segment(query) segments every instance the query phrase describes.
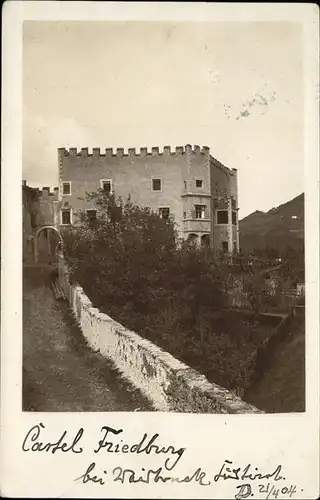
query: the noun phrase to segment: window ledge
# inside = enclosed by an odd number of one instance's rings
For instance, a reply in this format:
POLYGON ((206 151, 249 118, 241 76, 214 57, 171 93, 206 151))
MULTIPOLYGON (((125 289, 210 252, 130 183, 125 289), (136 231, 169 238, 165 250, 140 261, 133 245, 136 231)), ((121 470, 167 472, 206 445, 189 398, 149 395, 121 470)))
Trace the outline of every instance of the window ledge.
MULTIPOLYGON (((181 195, 181 197, 193 196, 196 197, 203 197, 210 198, 213 196, 209 193, 197 192, 188 192, 184 191, 181 195)), ((199 189, 201 189, 200 187, 199 189)))
POLYGON ((198 221, 209 222, 212 220, 209 218, 184 218, 183 221, 198 221))

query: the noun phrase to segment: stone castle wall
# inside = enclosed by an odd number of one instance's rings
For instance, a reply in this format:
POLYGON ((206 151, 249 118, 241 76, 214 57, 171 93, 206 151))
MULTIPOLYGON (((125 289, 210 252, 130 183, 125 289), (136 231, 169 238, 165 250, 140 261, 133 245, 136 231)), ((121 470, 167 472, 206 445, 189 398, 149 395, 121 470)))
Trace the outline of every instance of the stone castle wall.
MULTIPOLYGON (((34 238, 40 228, 44 226, 53 226, 55 223, 55 207, 54 202, 58 202, 58 187, 51 190, 47 186, 41 189, 37 188, 31 188, 24 180, 22 188, 22 208, 23 240, 23 257, 24 261, 34 261, 34 238)), ((48 245, 49 245, 46 233, 41 233, 38 238, 38 249, 40 254, 48 252, 48 245)))
POLYGON ((59 280, 69 302, 75 318, 79 325, 90 347, 112 361, 123 376, 142 392, 153 404, 156 409, 160 411, 237 414, 246 413, 264 413, 251 405, 246 403, 234 394, 215 384, 210 383, 204 376, 178 360, 148 340, 144 339, 134 332, 127 329, 107 315, 94 307, 82 288, 76 285, 70 285, 68 270, 62 256, 59 262, 59 280))
POLYGON ((236 225, 233 229, 230 222, 227 234, 224 227, 215 228, 215 205, 213 201, 215 196, 233 196, 237 205, 237 188, 236 171, 229 169, 211 157, 209 148, 188 145, 184 147, 176 147, 173 152, 170 147, 164 147, 162 153, 157 146, 149 150, 142 148, 138 152, 131 147, 126 154, 122 148, 115 149, 109 148, 102 152, 99 148, 93 148, 91 153, 86 147, 80 150, 60 148, 58 152, 59 168, 59 197, 62 208, 70 208, 72 212, 72 223, 77 222, 77 212, 92 208, 86 199, 86 193, 95 192, 101 187, 100 180, 111 180, 114 194, 125 199, 130 195, 133 202, 148 207, 157 212, 162 207, 168 207, 182 238, 191 234, 208 235, 213 242, 216 234, 218 247, 224 237, 231 242, 237 239, 236 225), (200 219, 195 218, 195 205, 205 205, 205 217, 200 219), (152 191, 152 178, 162 179, 162 191, 152 191), (71 182, 71 194, 62 195, 62 182, 71 182), (203 181, 201 187, 196 185, 196 179, 203 181))
POLYGON ((145 205, 156 211, 161 207, 170 207, 170 213, 174 214, 177 224, 181 227, 183 212, 181 196, 183 183, 186 173, 184 153, 179 151, 173 154, 168 151, 160 155, 156 150, 148 154, 143 148, 139 155, 133 151, 126 155, 119 149, 114 155, 112 150, 107 150, 105 154, 101 154, 100 150, 94 149, 92 154, 88 154, 87 150, 81 150, 79 155, 71 150, 62 152, 60 174, 60 193, 62 193, 62 181, 71 182, 71 195, 61 195, 62 207, 65 203, 69 203, 73 210, 74 222, 77 218, 76 211, 92 208, 86 200, 86 192, 96 192, 100 187, 100 180, 111 180, 114 193, 118 197, 122 197, 125 201, 130 194, 132 202, 145 205), (162 191, 152 191, 152 178, 160 178, 162 182, 162 191))
POLYGON ((227 241, 229 250, 230 252, 236 244, 237 251, 239 249, 239 235, 238 212, 238 193, 237 170, 235 169, 229 170, 214 158, 211 158, 211 189, 215 202, 215 211, 213 215, 213 235, 216 247, 221 249, 222 242, 227 241), (229 216, 229 224, 217 224, 217 210, 228 210, 229 216), (232 211, 236 211, 236 224, 234 225, 230 223, 230 218, 232 221, 232 211), (234 207, 232 207, 231 199, 232 201, 233 199, 234 207))

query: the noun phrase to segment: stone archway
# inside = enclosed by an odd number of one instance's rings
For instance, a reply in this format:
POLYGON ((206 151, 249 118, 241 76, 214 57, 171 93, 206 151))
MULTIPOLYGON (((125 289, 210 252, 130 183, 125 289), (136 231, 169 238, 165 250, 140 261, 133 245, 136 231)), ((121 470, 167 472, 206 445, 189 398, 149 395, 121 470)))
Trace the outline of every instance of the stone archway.
POLYGON ((39 237, 43 231, 46 231, 46 233, 48 241, 47 246, 48 244, 48 252, 49 260, 52 256, 53 258, 52 252, 50 234, 52 230, 56 236, 57 235, 59 240, 55 248, 55 258, 57 255, 57 253, 59 249, 59 243, 62 244, 62 237, 60 231, 54 226, 41 226, 36 232, 34 238, 34 259, 36 263, 39 261, 39 237))
POLYGON ((210 245, 210 235, 208 234, 203 234, 201 237, 201 246, 204 247, 209 247, 210 245))
POLYGON ((199 244, 199 239, 198 235, 194 233, 190 233, 188 236, 187 240, 189 244, 196 246, 199 244))

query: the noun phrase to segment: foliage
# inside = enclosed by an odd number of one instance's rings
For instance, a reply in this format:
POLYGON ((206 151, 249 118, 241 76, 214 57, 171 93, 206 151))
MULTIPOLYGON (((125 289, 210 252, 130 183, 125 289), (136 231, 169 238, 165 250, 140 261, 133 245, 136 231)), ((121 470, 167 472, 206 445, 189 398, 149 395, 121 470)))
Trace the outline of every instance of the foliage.
POLYGON ((82 224, 78 227, 72 227, 63 234, 66 257, 71 264, 71 276, 87 290, 90 290, 99 306, 108 305, 131 310, 136 314, 147 315, 178 303, 190 321, 197 317, 203 307, 221 307, 223 300, 223 294, 219 289, 218 269, 211 254, 179 243, 174 224, 171 220, 161 218, 148 208, 142 208, 132 203, 130 199, 124 202, 100 191, 89 196, 90 201, 95 203, 98 211, 97 220, 91 222, 85 219, 85 214, 81 214, 82 224))
POLYGON ((89 221, 84 213, 81 214, 81 224, 63 231, 64 253, 70 267, 71 278, 82 286, 96 307, 107 313, 122 324, 148 338, 178 358, 203 372, 214 381, 232 389, 245 386, 250 377, 252 369, 252 354, 259 339, 256 325, 250 325, 239 315, 223 312, 221 321, 220 312, 227 306, 224 288, 225 268, 219 264, 210 248, 196 248, 180 241, 173 220, 161 218, 150 209, 137 206, 129 198, 125 201, 101 191, 88 195, 89 200, 97 209, 97 220, 89 221))

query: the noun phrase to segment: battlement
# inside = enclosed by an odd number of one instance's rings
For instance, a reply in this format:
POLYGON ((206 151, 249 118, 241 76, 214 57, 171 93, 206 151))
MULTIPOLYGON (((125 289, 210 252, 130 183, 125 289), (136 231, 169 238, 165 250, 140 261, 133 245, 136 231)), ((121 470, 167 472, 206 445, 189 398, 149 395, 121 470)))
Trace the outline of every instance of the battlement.
POLYGON ((47 186, 41 188, 28 186, 27 182, 23 179, 22 184, 23 189, 31 190, 35 194, 39 197, 58 197, 59 188, 57 187, 51 188, 47 186))
POLYGON ((79 149, 73 147, 68 149, 64 148, 58 148, 58 152, 59 158, 67 156, 94 157, 112 157, 116 158, 127 157, 138 157, 142 158, 148 156, 179 156, 185 154, 209 155, 210 148, 206 146, 202 147, 195 145, 193 148, 190 144, 185 146, 177 146, 171 149, 171 146, 164 146, 161 150, 158 146, 154 146, 149 149, 146 147, 141 147, 139 151, 135 148, 129 148, 126 150, 123 148, 105 148, 103 152, 99 147, 94 147, 89 151, 89 147, 86 147, 79 149))
POLYGON ((230 169, 224 165, 215 158, 212 156, 210 156, 211 161, 214 166, 225 173, 225 174, 233 176, 237 176, 237 169, 235 168, 230 169))

